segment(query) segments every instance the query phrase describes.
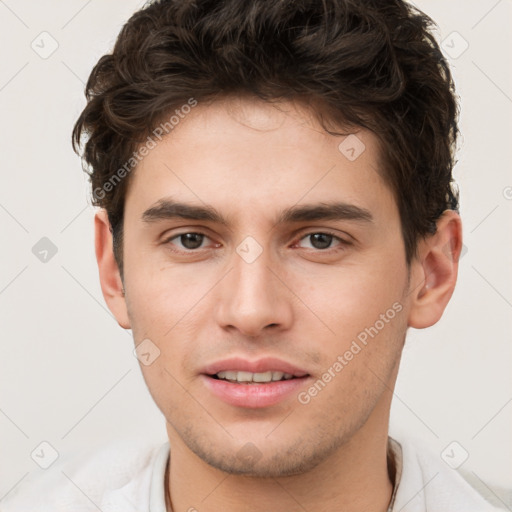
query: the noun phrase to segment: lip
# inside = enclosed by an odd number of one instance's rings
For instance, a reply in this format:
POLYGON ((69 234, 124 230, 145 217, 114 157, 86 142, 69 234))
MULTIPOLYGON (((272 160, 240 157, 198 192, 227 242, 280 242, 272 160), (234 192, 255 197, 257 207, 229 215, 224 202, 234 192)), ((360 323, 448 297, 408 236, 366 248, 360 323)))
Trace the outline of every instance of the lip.
POLYGON ((286 380, 278 381, 262 384, 240 384, 214 378, 204 374, 200 376, 204 383, 207 389, 224 402, 231 405, 238 407, 255 409, 269 407, 280 403, 288 398, 293 394, 298 394, 300 389, 304 387, 305 383, 309 378, 308 376, 286 380))
POLYGON ((200 373, 207 375, 214 375, 221 371, 245 371, 253 373, 263 373, 269 371, 278 371, 291 374, 295 377, 304 377, 308 375, 308 372, 292 364, 277 358, 269 357, 259 359, 255 361, 251 361, 238 357, 234 357, 212 363, 204 368, 200 373))
POLYGON ((310 377, 306 371, 288 362, 275 358, 265 358, 254 361, 249 361, 242 358, 230 358, 207 365, 201 373, 201 378, 206 388, 219 399, 228 404, 237 407, 257 409, 273 406, 287 399, 294 394, 296 395, 310 377), (229 371, 231 370, 244 371, 255 373, 274 371, 292 374, 296 378, 260 384, 258 383, 240 384, 214 378, 213 375, 221 371, 229 371))

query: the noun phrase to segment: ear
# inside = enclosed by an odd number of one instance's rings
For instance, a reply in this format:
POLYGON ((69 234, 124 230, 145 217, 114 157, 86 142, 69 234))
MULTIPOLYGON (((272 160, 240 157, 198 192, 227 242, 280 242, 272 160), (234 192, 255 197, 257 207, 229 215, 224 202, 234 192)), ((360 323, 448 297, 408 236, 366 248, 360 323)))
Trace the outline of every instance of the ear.
POLYGON ((108 307, 115 317, 119 325, 125 329, 130 329, 130 323, 127 310, 123 284, 120 275, 119 269, 113 253, 113 241, 112 234, 110 230, 110 224, 106 210, 102 209, 95 214, 95 249, 99 272, 101 288, 103 295, 108 307))
POLYGON ((419 242, 416 256, 411 263, 411 274, 409 294, 411 295, 411 306, 409 312, 408 325, 418 329, 425 328, 435 324, 441 317, 454 291, 458 270, 458 263, 462 247, 462 226, 460 217, 454 210, 446 210, 437 222, 437 229, 435 234, 427 236, 419 242))

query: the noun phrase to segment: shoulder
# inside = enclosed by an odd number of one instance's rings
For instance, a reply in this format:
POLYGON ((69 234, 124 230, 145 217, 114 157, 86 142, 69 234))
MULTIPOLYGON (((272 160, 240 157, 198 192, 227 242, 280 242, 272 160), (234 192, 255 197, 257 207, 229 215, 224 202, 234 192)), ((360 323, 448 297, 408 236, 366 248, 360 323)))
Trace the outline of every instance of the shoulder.
POLYGON ((497 508, 487 501, 465 480, 457 470, 452 468, 441 456, 441 454, 436 455, 419 440, 412 437, 392 437, 399 444, 402 454, 402 472, 396 495, 393 511, 412 512, 448 511, 453 512, 497 512, 504 509, 497 508))
POLYGON ((148 510, 151 481, 155 460, 168 450, 168 443, 149 443, 131 440, 123 440, 105 445, 93 454, 87 454, 84 450, 55 463, 47 470, 33 470, 0 504, 0 512, 58 512, 63 511, 85 512, 101 510, 107 512, 121 509, 125 512, 148 510))

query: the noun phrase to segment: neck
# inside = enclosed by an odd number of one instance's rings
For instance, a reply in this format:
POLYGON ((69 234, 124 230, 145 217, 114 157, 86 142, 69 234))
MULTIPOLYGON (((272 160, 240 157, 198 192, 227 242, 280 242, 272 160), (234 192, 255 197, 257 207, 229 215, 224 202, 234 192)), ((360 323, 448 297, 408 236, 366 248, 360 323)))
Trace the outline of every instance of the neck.
POLYGON ((267 478, 232 475, 212 467, 191 452, 175 432, 168 428, 172 448, 169 471, 166 479, 170 490, 169 511, 191 511, 212 512, 220 510, 227 512, 246 510, 249 503, 251 512, 265 512, 269 510, 285 510, 298 509, 319 512, 338 512, 342 503, 344 512, 359 512, 363 511, 386 512, 392 495, 394 475, 389 475, 387 458, 388 436, 389 404, 382 404, 377 406, 368 420, 348 442, 342 446, 331 456, 313 469, 303 474, 278 478, 267 478))

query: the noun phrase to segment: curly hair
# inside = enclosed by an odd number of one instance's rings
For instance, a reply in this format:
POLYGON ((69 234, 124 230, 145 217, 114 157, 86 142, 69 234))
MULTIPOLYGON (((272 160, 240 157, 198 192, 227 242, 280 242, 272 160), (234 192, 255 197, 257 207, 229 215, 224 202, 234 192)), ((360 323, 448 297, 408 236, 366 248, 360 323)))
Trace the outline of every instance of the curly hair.
POLYGON ((122 275, 122 250, 124 201, 131 176, 126 168, 128 160, 135 166, 134 152, 158 124, 175 109, 191 101, 206 102, 232 94, 248 94, 270 102, 283 100, 302 101, 311 105, 327 132, 326 120, 341 128, 362 127, 371 130, 380 140, 384 164, 383 177, 392 189, 398 205, 407 263, 413 259, 419 238, 435 232, 437 220, 446 209, 458 210, 458 194, 453 184, 452 171, 458 131, 457 121, 458 109, 451 73, 433 33, 434 23, 427 15, 400 0, 156 0, 135 13, 122 28, 111 53, 102 56, 92 70, 85 89, 87 103, 73 128, 72 141, 76 153, 84 145, 82 157, 84 169, 89 175, 93 192, 93 205, 106 208, 114 241, 114 253, 122 275), (123 178, 114 181, 124 164, 123 178))

